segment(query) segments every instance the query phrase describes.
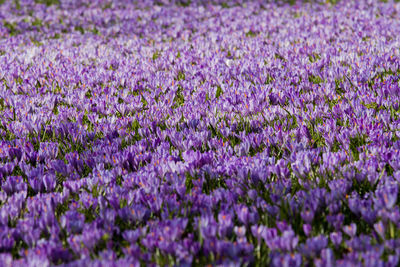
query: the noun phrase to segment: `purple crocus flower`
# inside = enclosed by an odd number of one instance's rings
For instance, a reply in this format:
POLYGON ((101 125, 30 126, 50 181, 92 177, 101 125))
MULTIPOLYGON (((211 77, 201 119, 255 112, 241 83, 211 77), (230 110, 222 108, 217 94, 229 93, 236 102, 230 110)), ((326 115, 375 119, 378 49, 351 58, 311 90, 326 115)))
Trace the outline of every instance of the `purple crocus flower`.
POLYGON ((375 230, 382 239, 385 239, 385 232, 386 228, 383 223, 384 222, 380 221, 374 224, 374 228, 375 230))
POLYGON ((330 248, 326 248, 321 251, 321 259, 315 259, 314 262, 315 266, 333 267, 335 264, 335 260, 333 252, 330 248))
POLYGON ((303 230, 306 236, 309 236, 310 235, 312 230, 312 226, 309 224, 304 224, 303 226, 303 230))
POLYGON ((277 105, 279 102, 278 95, 276 93, 272 93, 268 96, 269 98, 269 100, 272 105, 277 105))
POLYGON ((304 207, 301 213, 301 215, 302 219, 307 223, 312 223, 314 216, 315 212, 310 208, 308 207, 304 207))
POLYGON ((351 237, 355 237, 357 231, 357 227, 355 223, 350 223, 352 224, 343 226, 343 230, 347 235, 351 237))
POLYGON ((218 234, 220 237, 229 236, 231 233, 233 229, 234 224, 233 223, 233 217, 230 213, 222 212, 218 215, 218 234))
POLYGON ((335 247, 337 247, 341 244, 342 240, 342 233, 340 232, 333 232, 331 233, 330 234, 330 239, 332 243, 333 243, 335 247))
POLYGON ((235 210, 238 217, 239 221, 245 225, 248 225, 250 218, 250 212, 248 207, 244 205, 240 205, 235 207, 235 210))
POLYGON ((328 241, 327 237, 326 237, 322 235, 319 236, 307 239, 306 243, 301 245, 299 249, 302 253, 303 254, 308 256, 309 257, 313 258, 320 254, 321 251, 327 246, 328 242, 328 241))
POLYGON ((237 237, 239 242, 246 242, 246 230, 245 226, 239 226, 241 227, 235 226, 234 229, 234 231, 237 237))
POLYGON ((65 228, 66 230, 72 234, 79 233, 83 230, 84 224, 84 215, 79 213, 75 211, 67 211, 65 215, 63 215, 60 219, 60 223, 61 227, 65 228))
POLYGON ((297 247, 299 240, 298 235, 297 237, 292 229, 290 229, 283 232, 281 237, 280 240, 280 248, 287 251, 293 251, 297 247))
POLYGON ((387 209, 391 209, 393 207, 397 200, 398 191, 398 187, 397 184, 391 184, 389 185, 385 185, 376 192, 376 197, 374 200, 377 207, 377 208, 384 207, 387 209))
POLYGON ((208 215, 203 215, 200 222, 200 232, 203 238, 207 239, 208 238, 214 238, 216 235, 217 231, 217 227, 218 225, 213 217, 214 216, 208 215))
POLYGON ((277 254, 273 255, 272 260, 272 266, 277 266, 275 267, 281 266, 290 267, 288 266, 298 267, 302 265, 302 258, 300 254, 296 253, 288 253, 286 254, 277 254))
POLYGON ((265 233, 265 232, 267 229, 265 226, 261 225, 254 225, 252 226, 251 227, 251 231, 254 237, 256 237, 256 238, 258 242, 259 245, 261 241, 261 240, 265 233))
POLYGON ((11 253, 0 253, 0 265, 5 266, 12 266, 13 258, 11 253))

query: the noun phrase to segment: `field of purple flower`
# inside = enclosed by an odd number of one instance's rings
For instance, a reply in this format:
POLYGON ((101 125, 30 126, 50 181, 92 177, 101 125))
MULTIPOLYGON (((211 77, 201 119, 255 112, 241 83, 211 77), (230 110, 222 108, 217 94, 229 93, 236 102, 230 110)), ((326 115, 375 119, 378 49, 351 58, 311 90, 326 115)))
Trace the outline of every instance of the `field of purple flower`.
POLYGON ((260 0, 242 2, 178 1, 172 4, 165 1, 51 0, 1 1, 0 10, 0 266, 47 266, 57 264, 72 266, 206 265, 299 266, 398 266, 400 254, 400 108, 400 4, 389 1, 343 1, 336 5, 328 3, 267 4, 260 0))

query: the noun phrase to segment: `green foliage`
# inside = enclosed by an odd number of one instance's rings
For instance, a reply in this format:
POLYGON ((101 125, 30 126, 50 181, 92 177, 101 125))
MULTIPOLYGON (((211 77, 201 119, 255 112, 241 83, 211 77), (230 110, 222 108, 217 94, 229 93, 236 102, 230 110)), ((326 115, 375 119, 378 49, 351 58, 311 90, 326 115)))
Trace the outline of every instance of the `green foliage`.
POLYGON ((158 50, 154 52, 152 56, 152 60, 154 61, 158 59, 161 55, 161 51, 158 51, 158 50))
POLYGON ((41 4, 45 4, 47 6, 55 5, 59 5, 60 3, 60 1, 58 0, 35 0, 35 3, 41 4))
POLYGON ((8 29, 10 35, 13 36, 14 36, 21 33, 20 30, 17 29, 17 26, 15 22, 14 23, 10 23, 7 21, 3 21, 3 23, 4 27, 8 29))
POLYGON ((323 83, 323 81, 321 77, 314 75, 309 75, 308 79, 310 80, 308 81, 314 84, 318 84, 318 85, 323 83))
POLYGON ((308 56, 310 63, 312 63, 316 62, 322 58, 316 53, 313 53, 308 56))
POLYGON ((176 3, 180 6, 185 7, 189 7, 191 5, 192 1, 190 0, 180 0, 176 3))
POLYGON ((38 18, 35 18, 33 22, 32 21, 32 26, 36 26, 40 28, 41 26, 42 28, 43 23, 42 25, 42 20, 38 18))
POLYGON ((324 147, 325 145, 325 140, 321 132, 320 133, 316 127, 319 123, 318 119, 317 119, 313 122, 311 122, 311 121, 307 123, 307 127, 310 133, 311 137, 311 145, 314 147, 324 147))
POLYGON ((217 98, 217 99, 223 94, 223 90, 222 90, 221 86, 218 85, 217 88, 215 98, 217 98))
POLYGON ((246 33, 246 37, 255 37, 259 34, 255 32, 251 30, 250 30, 246 33))
POLYGON ((208 173, 205 173, 204 176, 204 181, 202 189, 203 193, 207 194, 211 194, 214 190, 219 188, 223 188, 227 189, 227 187, 223 178, 219 176, 217 177, 212 175, 208 173))
POLYGON ((349 148, 352 154, 355 161, 358 161, 360 152, 359 152, 358 148, 366 144, 367 144, 365 136, 357 135, 353 137, 350 137, 350 143, 349 148))
POLYGON ((172 108, 176 108, 183 105, 185 101, 185 99, 183 93, 183 89, 181 85, 178 85, 178 90, 176 92, 173 102, 174 103, 172 108))
POLYGON ((92 98, 92 92, 90 89, 86 91, 85 96, 85 97, 89 99, 92 98))
POLYGON ((176 78, 174 79, 178 81, 185 80, 185 73, 183 71, 179 71, 176 78))
POLYGON ((75 31, 78 31, 82 34, 86 33, 85 32, 84 28, 80 25, 79 26, 75 26, 74 30, 75 28, 75 31))

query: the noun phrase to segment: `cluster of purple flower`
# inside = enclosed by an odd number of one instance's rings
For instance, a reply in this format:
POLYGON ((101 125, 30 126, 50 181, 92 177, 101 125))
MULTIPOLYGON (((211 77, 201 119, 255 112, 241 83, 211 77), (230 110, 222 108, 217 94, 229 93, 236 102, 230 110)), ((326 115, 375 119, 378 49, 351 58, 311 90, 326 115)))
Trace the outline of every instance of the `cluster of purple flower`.
POLYGON ((61 263, 71 266, 205 265, 210 263, 218 265, 325 266, 341 265, 398 266, 400 262, 400 106, 400 4, 394 2, 362 1, 343 1, 339 6, 327 3, 267 4, 262 1, 152 1, 133 1, 84 0, 62 1, 17 0, 0 2, 0 52, 0 266, 47 266, 61 263))

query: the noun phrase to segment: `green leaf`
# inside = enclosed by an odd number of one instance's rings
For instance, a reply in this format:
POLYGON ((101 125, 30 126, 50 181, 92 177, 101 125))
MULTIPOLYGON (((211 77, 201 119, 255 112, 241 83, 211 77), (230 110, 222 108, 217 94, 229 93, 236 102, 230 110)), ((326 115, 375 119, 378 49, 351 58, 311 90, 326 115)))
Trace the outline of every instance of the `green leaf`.
POLYGON ((223 93, 223 89, 222 91, 221 86, 218 85, 217 88, 215 97, 218 99, 223 93))

